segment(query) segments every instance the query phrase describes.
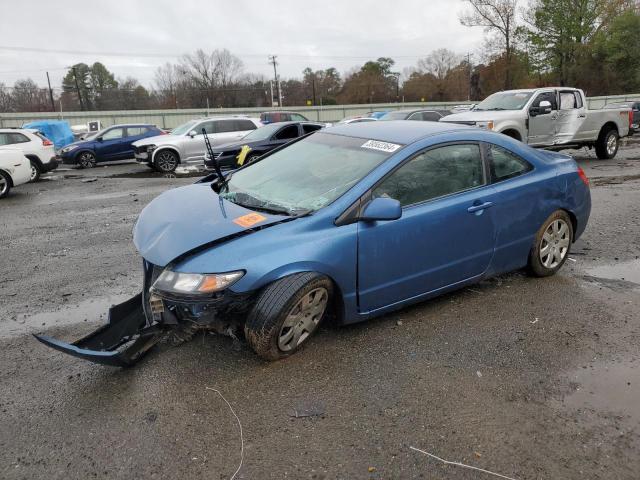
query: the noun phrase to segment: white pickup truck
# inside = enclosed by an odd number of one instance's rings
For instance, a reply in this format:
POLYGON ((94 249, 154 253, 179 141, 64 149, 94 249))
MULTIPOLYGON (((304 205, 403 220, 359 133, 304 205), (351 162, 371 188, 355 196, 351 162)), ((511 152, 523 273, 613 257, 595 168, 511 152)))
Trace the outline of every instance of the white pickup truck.
POLYGON ((632 111, 628 108, 593 110, 587 108, 583 90, 563 87, 550 87, 537 89, 515 90, 498 92, 488 97, 469 111, 450 115, 443 118, 439 121, 470 125, 503 133, 535 147, 542 147, 557 150, 584 147, 594 148, 599 159, 609 159, 615 157, 619 146, 619 139, 630 134, 630 125, 632 121, 632 111))

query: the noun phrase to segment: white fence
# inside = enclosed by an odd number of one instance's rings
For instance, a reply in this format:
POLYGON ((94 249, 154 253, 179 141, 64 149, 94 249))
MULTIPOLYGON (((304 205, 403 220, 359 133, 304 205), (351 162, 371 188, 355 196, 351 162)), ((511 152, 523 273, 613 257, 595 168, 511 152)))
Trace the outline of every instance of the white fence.
MULTIPOLYGON (((18 127, 30 121, 52 119, 63 119, 68 121, 70 125, 76 125, 85 124, 90 121, 99 120, 104 128, 113 124, 131 123, 145 123, 154 124, 163 128, 173 128, 182 123, 195 118, 218 115, 233 115, 244 114, 257 117, 262 112, 269 109, 261 108, 228 108, 222 109, 139 110, 119 111, 63 112, 7 113, 0 113, 0 128, 13 127, 18 127)), ((372 111, 383 111, 426 107, 446 109, 454 106, 468 104, 467 100, 458 102, 430 102, 344 105, 317 107, 283 107, 287 110, 299 112, 312 121, 335 122, 349 116, 363 114, 372 111)), ((640 94, 593 97, 587 98, 588 108, 597 109, 610 102, 640 98, 640 94)))

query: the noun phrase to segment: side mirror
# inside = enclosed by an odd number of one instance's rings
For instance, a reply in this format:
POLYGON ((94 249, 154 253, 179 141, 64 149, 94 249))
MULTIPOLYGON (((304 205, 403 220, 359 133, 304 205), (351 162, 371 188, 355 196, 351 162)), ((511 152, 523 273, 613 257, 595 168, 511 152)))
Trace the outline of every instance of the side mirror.
POLYGON ((101 142, 103 142, 103 138, 102 137, 98 137, 97 136, 96 141, 101 142))
POLYGON ((195 137, 197 135, 197 131, 195 130, 191 130, 188 134, 191 138, 195 137))
POLYGON ((372 200, 365 208, 359 219, 359 220, 371 222, 374 221, 388 221, 400 219, 402 215, 402 208, 400 203, 397 199, 380 197, 372 200))
POLYGON ((541 101, 539 105, 539 112, 538 112, 540 115, 547 114, 551 113, 552 109, 551 103, 550 102, 545 100, 546 101, 541 101))

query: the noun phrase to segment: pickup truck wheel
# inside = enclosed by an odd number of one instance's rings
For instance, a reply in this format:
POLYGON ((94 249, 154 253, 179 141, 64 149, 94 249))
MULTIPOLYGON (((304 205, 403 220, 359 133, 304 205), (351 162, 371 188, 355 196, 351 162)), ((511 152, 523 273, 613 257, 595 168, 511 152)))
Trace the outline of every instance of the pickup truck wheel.
POLYGON ((2 171, 0 171, 0 198, 4 198, 8 195, 11 188, 12 183, 10 178, 9 175, 2 171))
POLYGON ((558 210, 551 215, 543 224, 538 231, 535 238, 534 243, 529 255, 528 268, 530 274, 539 277, 544 277, 553 275, 560 269, 567 259, 573 239, 573 229, 571 221, 568 214, 564 211, 558 210))
POLYGON ((40 178, 41 172, 39 166, 32 160, 30 160, 31 174, 30 178, 30 182, 33 183, 37 182, 40 178))
POLYGON ((618 132, 614 129, 609 129, 600 133, 595 146, 596 154, 599 159, 613 159, 617 153, 619 146, 619 139, 618 132))
POLYGON ((156 154, 153 164, 156 170, 162 173, 171 173, 176 169, 179 162, 178 156, 174 152, 170 150, 162 150, 156 154))
POLYGON ((253 350, 261 357, 267 360, 277 360, 291 355, 302 347, 316 330, 326 313, 332 299, 333 285, 330 279, 325 276, 312 272, 306 272, 288 276, 269 285, 261 292, 245 323, 244 330, 247 341, 253 350))

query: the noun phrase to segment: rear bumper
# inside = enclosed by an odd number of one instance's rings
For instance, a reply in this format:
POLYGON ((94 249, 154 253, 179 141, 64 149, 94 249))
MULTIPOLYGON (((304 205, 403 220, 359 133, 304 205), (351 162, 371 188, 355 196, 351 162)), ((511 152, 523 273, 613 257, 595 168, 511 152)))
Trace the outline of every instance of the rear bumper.
POLYGON ((59 166, 59 162, 56 156, 52 157, 51 157, 47 163, 43 163, 41 168, 43 173, 49 172, 54 170, 59 166))

